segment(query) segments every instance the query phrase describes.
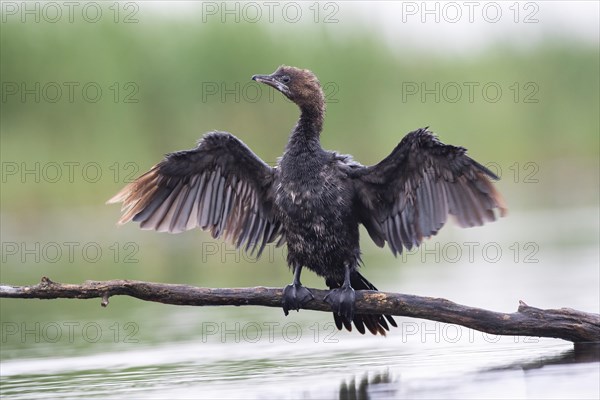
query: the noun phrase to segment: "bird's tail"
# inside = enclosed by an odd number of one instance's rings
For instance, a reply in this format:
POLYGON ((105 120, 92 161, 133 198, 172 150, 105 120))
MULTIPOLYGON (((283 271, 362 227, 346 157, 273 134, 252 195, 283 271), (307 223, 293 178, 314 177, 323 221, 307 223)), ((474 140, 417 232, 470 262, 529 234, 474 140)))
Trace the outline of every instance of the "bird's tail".
MULTIPOLYGON (((357 330, 362 334, 366 332, 365 327, 374 335, 380 334, 385 336, 387 331, 390 329, 388 323, 394 327, 398 327, 392 316, 388 315, 366 314, 355 314, 352 321, 336 313, 334 313, 334 318, 337 329, 342 330, 344 326, 348 331, 352 331, 352 323, 353 321, 357 330)), ((351 272, 350 280, 352 288, 356 290, 376 290, 378 289, 357 271, 351 272)), ((338 288, 342 285, 329 279, 326 282, 330 289, 338 288)))

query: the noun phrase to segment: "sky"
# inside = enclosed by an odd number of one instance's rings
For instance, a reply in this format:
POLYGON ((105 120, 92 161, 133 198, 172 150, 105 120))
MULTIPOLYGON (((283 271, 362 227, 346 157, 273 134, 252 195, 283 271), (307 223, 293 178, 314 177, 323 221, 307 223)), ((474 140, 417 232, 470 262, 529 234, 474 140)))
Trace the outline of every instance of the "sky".
POLYGON ((326 29, 333 35, 359 35, 365 31, 378 31, 391 48, 400 50, 413 47, 417 50, 437 53, 466 54, 482 50, 492 43, 504 42, 526 50, 543 39, 572 40, 598 44, 600 39, 600 1, 586 1, 375 1, 296 1, 284 2, 270 1, 228 2, 214 1, 198 2, 194 1, 156 2, 141 3, 141 9, 164 17, 195 19, 200 23, 233 23, 260 24, 270 27, 276 35, 283 29, 307 29, 312 24, 326 29))

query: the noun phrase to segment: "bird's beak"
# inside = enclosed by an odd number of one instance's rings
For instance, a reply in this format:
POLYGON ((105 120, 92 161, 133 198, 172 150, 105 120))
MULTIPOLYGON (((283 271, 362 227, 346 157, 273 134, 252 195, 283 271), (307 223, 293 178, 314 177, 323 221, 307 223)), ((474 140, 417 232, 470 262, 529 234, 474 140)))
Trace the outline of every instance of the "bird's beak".
POLYGON ((271 75, 253 75, 251 79, 257 82, 263 83, 272 87, 286 95, 290 94, 289 88, 284 84, 271 75))
POLYGON ((273 81, 275 79, 270 75, 262 75, 256 74, 258 75, 253 75, 251 79, 258 82, 269 84, 269 82, 273 81))

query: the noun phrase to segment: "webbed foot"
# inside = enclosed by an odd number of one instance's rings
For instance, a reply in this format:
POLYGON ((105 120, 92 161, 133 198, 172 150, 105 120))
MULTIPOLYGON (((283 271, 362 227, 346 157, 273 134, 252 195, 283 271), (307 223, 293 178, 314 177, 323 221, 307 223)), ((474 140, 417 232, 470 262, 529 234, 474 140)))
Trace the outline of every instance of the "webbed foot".
POLYGON ((345 318, 350 321, 353 320, 355 308, 355 291, 351 286, 347 285, 340 288, 333 289, 325 296, 324 300, 329 304, 330 304, 334 313, 345 318))
POLYGON ((294 310, 298 311, 302 306, 314 298, 310 290, 306 288, 300 284, 290 284, 283 289, 283 299, 282 304, 283 310, 286 316, 289 314, 289 310, 294 310))

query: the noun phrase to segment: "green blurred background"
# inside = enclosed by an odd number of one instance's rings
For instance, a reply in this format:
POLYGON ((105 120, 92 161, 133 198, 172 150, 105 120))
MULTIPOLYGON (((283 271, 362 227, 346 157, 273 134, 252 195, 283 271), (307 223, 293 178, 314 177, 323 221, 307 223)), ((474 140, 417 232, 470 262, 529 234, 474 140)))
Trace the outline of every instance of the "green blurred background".
MULTIPOLYGON (((316 23, 311 19, 296 24, 236 21, 223 23, 218 15, 205 18, 200 4, 181 2, 172 5, 141 3, 133 10, 120 2, 118 23, 110 4, 103 5, 103 18, 94 24, 76 16, 74 21, 26 23, 3 9, 0 70, 2 83, 1 122, 2 187, 1 191, 2 283, 33 284, 43 275, 62 282, 124 278, 215 286, 284 286, 291 278, 282 249, 274 249, 257 263, 197 231, 174 236, 141 231, 133 224, 118 228, 119 208, 103 204, 123 185, 161 159, 164 153, 192 147, 201 134, 214 129, 233 132, 268 163, 274 163, 282 152, 298 112, 288 101, 249 80, 253 74, 273 72, 281 63, 312 69, 326 87, 328 106, 322 146, 351 154, 363 164, 372 164, 386 156, 407 131, 429 125, 444 142, 467 147, 471 156, 501 174, 500 186, 512 213, 502 224, 506 243, 534 226, 542 233, 558 232, 548 240, 554 245, 598 246, 599 64, 598 39, 582 40, 556 32, 544 24, 543 3, 539 23, 524 28, 522 43, 520 35, 490 40, 472 50, 457 52, 443 48, 447 41, 416 41, 419 30, 431 30, 431 24, 417 24, 415 36, 377 31, 378 20, 359 19, 365 4, 339 3, 338 23, 316 23), (564 211, 576 213, 579 219, 566 229, 564 211), (132 24, 122 21, 134 10, 132 24), (436 92, 422 97, 422 87, 436 92), (72 258, 66 243, 75 243, 72 258), (472 102, 466 85, 474 86, 472 102), (503 92, 497 97, 493 89, 499 87, 503 92), (98 86, 103 94, 95 100, 98 86), (527 41, 528 34, 539 38, 527 41)), ((172 308, 117 297, 111 301, 110 316, 93 301, 1 301, 2 321, 86 320, 102 318, 143 321, 167 315, 172 308)), ((364 258, 373 282, 386 282, 386 273, 393 270, 399 279, 419 270, 401 264, 386 251, 376 250, 363 233, 364 258)), ((587 266, 580 276, 597 280, 597 271, 587 266)), ((322 287, 321 280, 306 273, 305 284, 322 287)), ((9 341, 14 348, 29 348, 28 342, 9 341)), ((157 340, 152 332, 141 329, 146 340, 157 340)), ((478 30, 466 27, 467 36, 478 36, 478 30)), ((560 282, 561 270, 552 270, 550 274, 560 282)), ((267 315, 281 319, 279 310, 268 311, 267 315)), ((539 239, 533 232, 522 241, 539 239)), ((379 285, 391 290, 400 286, 390 284, 379 285)), ((301 3, 307 16, 311 4, 301 3)), ((21 354, 3 352, 5 359, 21 354)), ((486 232, 494 238, 494 224, 486 232)), ((432 268, 432 278, 441 272, 432 268)))

